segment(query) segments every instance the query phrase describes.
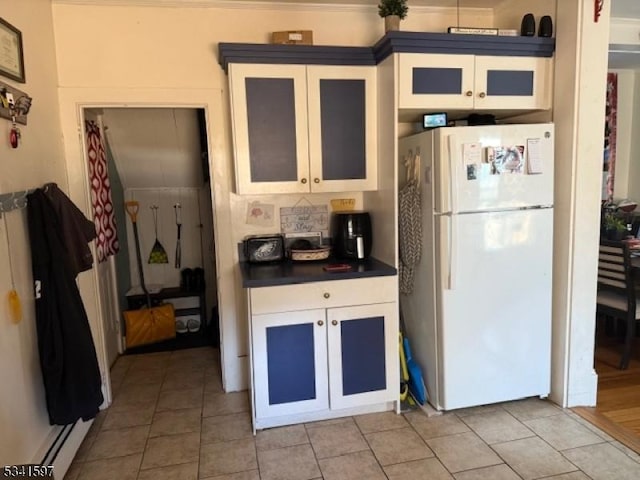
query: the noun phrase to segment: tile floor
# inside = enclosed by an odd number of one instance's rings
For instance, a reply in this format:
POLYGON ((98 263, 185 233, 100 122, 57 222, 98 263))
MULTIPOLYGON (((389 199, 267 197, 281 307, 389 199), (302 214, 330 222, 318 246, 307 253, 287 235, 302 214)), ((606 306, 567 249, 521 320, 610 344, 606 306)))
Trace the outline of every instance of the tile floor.
POLYGON ((550 479, 559 480, 636 480, 640 478, 640 457, 572 412, 537 399, 533 399, 462 410, 428 418, 421 410, 399 415, 388 412, 265 430, 252 435, 247 392, 224 394, 221 387, 217 351, 210 347, 172 352, 120 357, 111 371, 115 402, 98 416, 65 478, 69 480, 192 480, 201 479, 234 480, 387 479, 392 480, 484 480, 550 479))

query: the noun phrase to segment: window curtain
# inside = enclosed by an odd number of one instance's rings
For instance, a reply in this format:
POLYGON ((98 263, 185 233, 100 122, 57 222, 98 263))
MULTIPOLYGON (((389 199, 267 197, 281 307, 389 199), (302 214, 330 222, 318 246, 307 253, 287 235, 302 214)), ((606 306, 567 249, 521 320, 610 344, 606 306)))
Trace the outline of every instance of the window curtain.
POLYGON ((616 150, 617 112, 617 73, 608 73, 607 78, 606 107, 604 141, 603 175, 604 179, 603 185, 602 200, 613 200, 614 190, 616 150))
POLYGON ((91 199, 94 212, 94 222, 97 235, 96 246, 98 261, 103 262, 111 255, 115 255, 119 250, 115 218, 113 210, 113 205, 105 149, 99 126, 93 121, 85 121, 85 125, 89 163, 89 173, 91 188, 91 199))

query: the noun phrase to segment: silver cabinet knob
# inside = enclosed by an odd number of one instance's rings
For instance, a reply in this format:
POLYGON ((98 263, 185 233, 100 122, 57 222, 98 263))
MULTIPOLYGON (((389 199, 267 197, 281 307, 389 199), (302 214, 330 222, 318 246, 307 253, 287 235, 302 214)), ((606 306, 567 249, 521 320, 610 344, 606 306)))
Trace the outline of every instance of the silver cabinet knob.
POLYGON ((323 326, 324 324, 325 323, 321 320, 320 319, 317 323, 319 326, 323 326))
POLYGON ((337 326, 338 325, 338 321, 336 320, 334 320, 331 322, 333 326, 337 326))
POLYGON ((306 184, 307 183, 307 179, 306 178, 302 178, 301 181, 302 184, 306 184))
POLYGON ((324 295, 323 295, 325 299, 331 298, 330 297, 330 293, 326 292, 328 293, 324 293, 324 295))

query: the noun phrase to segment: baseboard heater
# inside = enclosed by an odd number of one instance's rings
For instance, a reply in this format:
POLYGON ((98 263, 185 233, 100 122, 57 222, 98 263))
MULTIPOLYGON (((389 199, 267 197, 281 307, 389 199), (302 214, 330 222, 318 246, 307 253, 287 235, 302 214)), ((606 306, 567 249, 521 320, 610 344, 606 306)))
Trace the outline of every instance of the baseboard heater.
POLYGON ((44 445, 34 458, 33 462, 38 465, 53 466, 53 478, 62 480, 67 472, 80 446, 93 422, 93 419, 86 422, 79 420, 72 424, 54 428, 48 438, 44 445))

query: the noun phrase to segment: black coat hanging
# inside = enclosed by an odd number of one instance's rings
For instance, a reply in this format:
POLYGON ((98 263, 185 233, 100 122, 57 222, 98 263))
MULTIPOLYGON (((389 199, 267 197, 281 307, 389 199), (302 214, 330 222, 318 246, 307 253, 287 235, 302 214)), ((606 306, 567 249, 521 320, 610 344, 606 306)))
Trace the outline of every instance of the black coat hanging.
POLYGON ((103 400, 101 388, 101 377, 92 336, 86 312, 75 280, 76 272, 67 252, 61 225, 53 205, 42 190, 38 189, 27 197, 28 223, 35 294, 36 322, 39 355, 45 390, 46 400, 50 423, 61 425, 70 424, 81 418, 85 420, 95 417, 103 400))

